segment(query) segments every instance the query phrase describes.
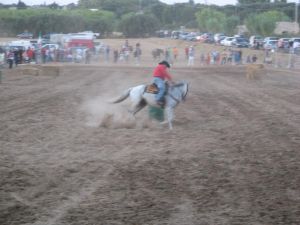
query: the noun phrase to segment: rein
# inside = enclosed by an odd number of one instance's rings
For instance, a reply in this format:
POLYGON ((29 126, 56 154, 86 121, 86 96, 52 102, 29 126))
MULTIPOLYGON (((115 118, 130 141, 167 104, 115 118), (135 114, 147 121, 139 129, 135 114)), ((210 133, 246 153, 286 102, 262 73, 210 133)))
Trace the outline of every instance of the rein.
POLYGON ((177 102, 177 104, 181 102, 171 94, 168 94, 171 98, 177 102))

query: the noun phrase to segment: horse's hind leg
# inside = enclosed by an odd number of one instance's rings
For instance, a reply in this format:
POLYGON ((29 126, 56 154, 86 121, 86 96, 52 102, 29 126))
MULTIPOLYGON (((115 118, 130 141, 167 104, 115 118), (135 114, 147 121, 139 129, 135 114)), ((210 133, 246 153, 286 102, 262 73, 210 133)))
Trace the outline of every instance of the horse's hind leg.
POLYGON ((146 106, 147 104, 145 100, 141 100, 139 103, 134 106, 133 107, 131 111, 130 109, 130 113, 132 113, 134 115, 146 106))

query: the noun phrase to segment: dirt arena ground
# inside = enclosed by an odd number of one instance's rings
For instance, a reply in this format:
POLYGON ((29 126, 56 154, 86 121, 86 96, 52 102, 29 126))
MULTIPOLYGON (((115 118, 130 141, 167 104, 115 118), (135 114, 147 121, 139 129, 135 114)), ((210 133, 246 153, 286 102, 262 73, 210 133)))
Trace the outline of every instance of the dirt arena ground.
MULTIPOLYGON (((180 104, 175 112, 174 130, 169 131, 167 127, 149 119, 147 109, 140 112, 135 121, 126 111, 129 106, 128 100, 116 105, 109 104, 109 100, 117 96, 129 87, 150 82, 154 63, 149 61, 144 66, 108 65, 52 65, 60 68, 59 76, 22 74, 23 68, 4 70, 0 92, 0 225, 276 225, 300 225, 300 76, 297 71, 277 70, 266 68, 253 80, 246 80, 245 66, 224 66, 196 67, 175 66, 170 70, 176 80, 187 80, 190 84, 190 90, 186 102, 180 104)), ((149 49, 156 42, 149 42, 149 49)))

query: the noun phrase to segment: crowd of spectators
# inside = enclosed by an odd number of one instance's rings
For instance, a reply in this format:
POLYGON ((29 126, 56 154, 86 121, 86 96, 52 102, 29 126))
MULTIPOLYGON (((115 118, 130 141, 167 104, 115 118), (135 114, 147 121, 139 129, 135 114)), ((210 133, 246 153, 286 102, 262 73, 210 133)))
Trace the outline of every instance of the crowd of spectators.
MULTIPOLYGON (((30 48, 24 50, 21 48, 15 48, 7 50, 0 48, 0 62, 7 62, 8 68, 12 68, 24 63, 32 63, 43 64, 51 62, 79 63, 83 63, 87 64, 101 62, 107 63, 109 62, 117 64, 118 63, 133 63, 136 65, 141 65, 142 49, 140 43, 135 43, 132 47, 127 39, 125 43, 118 48, 114 48, 111 50, 110 46, 102 44, 100 47, 89 49, 83 46, 79 46, 70 48, 59 48, 51 47, 38 49, 30 48)), ((164 49, 155 49, 160 51, 159 60, 165 60, 174 65, 179 62, 181 65, 185 61, 187 66, 202 65, 238 65, 248 63, 256 63, 258 59, 256 53, 244 55, 242 49, 238 48, 224 48, 221 50, 218 48, 208 51, 205 49, 199 49, 195 44, 185 46, 183 53, 179 51, 178 47, 167 47, 164 49)), ((270 51, 266 51, 265 59, 268 59, 270 55, 270 51)))
POLYGON ((136 65, 140 65, 141 61, 142 50, 140 43, 136 43, 134 47, 129 44, 127 39, 124 44, 119 48, 114 48, 112 52, 109 45, 104 45, 90 49, 83 46, 79 46, 68 48, 64 48, 46 47, 38 49, 33 48, 29 48, 25 50, 22 48, 9 48, 11 49, 0 48, 0 56, 2 59, 2 61, 0 57, 0 62, 7 63, 9 68, 17 67, 19 64, 30 63, 43 64, 53 62, 78 63, 83 63, 88 64, 94 62, 100 62, 129 63, 133 58, 136 65))

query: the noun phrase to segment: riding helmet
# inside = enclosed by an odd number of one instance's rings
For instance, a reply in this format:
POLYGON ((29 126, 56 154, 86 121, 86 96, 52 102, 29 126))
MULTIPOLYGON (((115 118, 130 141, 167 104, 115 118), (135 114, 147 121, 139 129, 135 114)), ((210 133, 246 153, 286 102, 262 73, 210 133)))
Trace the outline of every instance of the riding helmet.
POLYGON ((161 65, 164 65, 169 68, 170 68, 170 64, 166 61, 164 60, 158 63, 161 65))

